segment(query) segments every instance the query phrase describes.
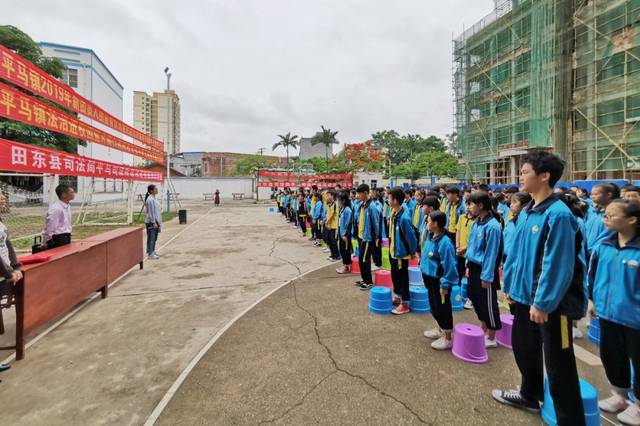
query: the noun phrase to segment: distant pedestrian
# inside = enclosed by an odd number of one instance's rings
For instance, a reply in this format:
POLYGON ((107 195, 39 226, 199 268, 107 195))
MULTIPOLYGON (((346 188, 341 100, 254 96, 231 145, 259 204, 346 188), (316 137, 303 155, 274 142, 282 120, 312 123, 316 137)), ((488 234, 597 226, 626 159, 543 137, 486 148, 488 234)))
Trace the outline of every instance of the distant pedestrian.
POLYGON ((43 241, 49 249, 66 245, 71 243, 72 221, 72 216, 70 203, 75 197, 74 189, 62 183, 56 187, 55 191, 58 199, 50 205, 45 218, 45 228, 43 232, 43 241))
POLYGON ((147 253, 150 259, 159 259, 160 257, 155 250, 158 233, 160 232, 162 223, 161 208, 160 204, 155 196, 158 192, 156 185, 149 185, 145 199, 146 219, 145 221, 147 233, 147 253))
POLYGON ((214 197, 214 204, 215 206, 219 206, 220 204, 220 193, 218 189, 216 189, 214 197))

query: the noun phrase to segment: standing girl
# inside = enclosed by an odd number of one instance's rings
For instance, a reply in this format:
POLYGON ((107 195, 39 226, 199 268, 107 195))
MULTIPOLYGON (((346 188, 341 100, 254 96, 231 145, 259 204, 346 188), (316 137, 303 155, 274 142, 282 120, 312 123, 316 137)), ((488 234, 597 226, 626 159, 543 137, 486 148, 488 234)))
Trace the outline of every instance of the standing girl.
POLYGON ((503 231, 504 251, 504 260, 510 255, 512 255, 513 239, 515 232, 519 214, 525 206, 531 202, 531 196, 525 192, 519 192, 512 195, 509 210, 511 218, 507 221, 503 231))
POLYGON ((604 217, 604 225, 613 234, 606 238, 592 251, 589 273, 589 289, 591 301, 589 311, 592 316, 597 315, 600 319, 600 355, 608 379, 612 387, 613 396, 599 402, 599 407, 604 411, 613 413, 620 412, 617 417, 620 422, 629 425, 640 425, 640 202, 625 200, 616 200, 607 206, 604 217), (635 396, 635 402, 628 405, 626 399, 627 392, 632 388, 635 396), (636 374, 631 384, 630 362, 636 374))
POLYGON ((215 206, 219 206, 220 204, 220 193, 218 189, 216 189, 214 196, 214 204, 215 206))
POLYGON ((452 346, 452 338, 453 320, 450 290, 452 286, 458 284, 457 264, 454 245, 449 237, 445 235, 446 231, 447 218, 446 214, 440 211, 433 211, 428 216, 426 225, 429 235, 422 249, 420 265, 425 286, 427 290, 432 313, 439 327, 424 332, 424 336, 431 339, 437 339, 430 345, 434 350, 449 350, 452 346))
POLYGON ((298 221, 302 232, 302 236, 305 237, 306 235, 307 229, 306 225, 307 221, 307 213, 306 200, 303 192, 300 190, 298 197, 298 221))
POLYGON ((336 270, 340 274, 350 273, 352 261, 351 258, 352 245, 351 241, 352 235, 352 227, 353 213, 349 193, 344 191, 338 195, 339 213, 339 224, 338 228, 339 246, 340 255, 344 266, 336 270))
POLYGON ((468 285, 468 294, 481 325, 486 334, 485 339, 485 345, 488 349, 497 347, 495 336, 497 330, 501 329, 501 323, 497 297, 497 292, 500 288, 499 274, 498 272, 503 251, 502 240, 502 228, 497 218, 498 214, 493 210, 491 197, 485 192, 475 192, 469 198, 469 210, 476 219, 472 227, 466 255, 469 272, 468 285))
POLYGON ((158 190, 154 184, 148 186, 148 190, 145 199, 146 219, 145 221, 147 233, 147 253, 150 259, 156 260, 160 257, 155 250, 158 233, 160 232, 162 224, 161 207, 156 197, 158 190))

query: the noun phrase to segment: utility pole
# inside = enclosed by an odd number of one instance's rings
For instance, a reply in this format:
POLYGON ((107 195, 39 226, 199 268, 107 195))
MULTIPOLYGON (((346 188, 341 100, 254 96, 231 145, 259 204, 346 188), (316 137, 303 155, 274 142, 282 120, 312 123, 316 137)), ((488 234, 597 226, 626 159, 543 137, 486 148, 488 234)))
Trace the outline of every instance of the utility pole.
POLYGON ((262 147, 258 149, 258 154, 262 156, 264 155, 264 152, 266 148, 262 147))
MULTIPOLYGON (((171 111, 168 111, 167 122, 167 136, 165 141, 166 157, 166 165, 167 169, 166 182, 167 210, 169 213, 170 209, 170 162, 171 148, 170 144, 171 136, 171 128, 170 124, 171 120, 171 111)), ((172 74, 169 71, 169 67, 165 67, 164 72, 166 76, 167 80, 167 91, 171 90, 170 89, 170 79, 172 74)))

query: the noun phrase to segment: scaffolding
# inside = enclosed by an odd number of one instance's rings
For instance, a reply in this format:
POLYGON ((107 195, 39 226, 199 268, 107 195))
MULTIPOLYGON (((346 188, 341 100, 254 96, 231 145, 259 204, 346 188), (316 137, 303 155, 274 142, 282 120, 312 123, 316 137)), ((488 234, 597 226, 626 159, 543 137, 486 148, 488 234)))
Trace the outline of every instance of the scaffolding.
POLYGON ((453 81, 454 124, 457 135, 457 150, 461 157, 464 179, 494 183, 516 183, 521 157, 530 148, 546 148, 558 153, 567 161, 565 180, 594 179, 640 179, 640 33, 640 0, 497 0, 495 10, 453 41, 453 81))

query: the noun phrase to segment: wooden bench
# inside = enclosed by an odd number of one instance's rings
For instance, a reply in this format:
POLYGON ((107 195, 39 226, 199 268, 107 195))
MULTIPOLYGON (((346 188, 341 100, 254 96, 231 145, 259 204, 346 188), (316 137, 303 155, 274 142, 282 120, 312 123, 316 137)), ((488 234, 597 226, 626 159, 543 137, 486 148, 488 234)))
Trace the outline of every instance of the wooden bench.
POLYGON ((204 199, 204 201, 213 201, 214 197, 214 193, 203 193, 204 199))
POLYGON ((16 345, 1 349, 16 349, 16 360, 24 359, 25 337, 46 324, 64 315, 76 305, 97 292, 101 292, 102 298, 106 298, 109 285, 136 265, 143 267, 143 246, 142 227, 131 227, 114 230, 47 251, 53 257, 47 262, 24 265, 22 269, 23 279, 11 289, 13 293, 9 296, 15 306, 16 318, 16 345))
POLYGON ((242 200, 244 197, 244 193, 232 193, 233 199, 236 200, 242 200))

